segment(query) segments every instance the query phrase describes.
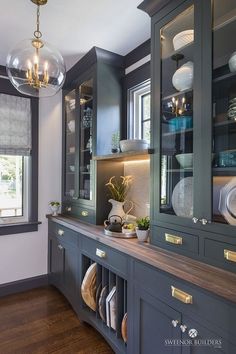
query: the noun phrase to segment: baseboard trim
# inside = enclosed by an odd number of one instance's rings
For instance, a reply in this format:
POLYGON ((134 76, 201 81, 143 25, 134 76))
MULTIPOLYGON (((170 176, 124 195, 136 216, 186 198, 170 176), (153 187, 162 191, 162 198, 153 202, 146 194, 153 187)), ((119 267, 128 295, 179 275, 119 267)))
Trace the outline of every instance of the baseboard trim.
POLYGON ((0 297, 21 292, 48 285, 48 274, 44 274, 46 275, 42 275, 34 277, 16 281, 8 283, 2 284, 0 286, 0 297))

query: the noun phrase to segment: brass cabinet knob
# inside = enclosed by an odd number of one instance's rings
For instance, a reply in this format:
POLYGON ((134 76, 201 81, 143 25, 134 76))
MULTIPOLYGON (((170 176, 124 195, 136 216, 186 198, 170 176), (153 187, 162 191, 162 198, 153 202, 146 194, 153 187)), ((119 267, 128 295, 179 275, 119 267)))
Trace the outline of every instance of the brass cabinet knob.
POLYGON ((199 221, 199 219, 195 217, 193 217, 192 220, 195 224, 199 221))
POLYGON ((179 322, 178 320, 172 320, 172 323, 173 327, 177 327, 177 326, 179 322))
POLYGON ((71 212, 72 209, 71 206, 67 206, 69 207, 66 207, 66 211, 69 212, 71 212))
POLYGON ((59 244, 58 247, 59 250, 62 250, 63 248, 63 246, 59 244))
POLYGON ((180 325, 180 328, 183 334, 184 332, 185 334, 187 327, 186 325, 180 325))
POLYGON ((63 236, 64 234, 64 230, 60 229, 58 229, 58 234, 59 236, 63 236))
POLYGON ((87 210, 83 210, 81 213, 81 215, 85 217, 89 215, 87 214, 89 214, 87 210))

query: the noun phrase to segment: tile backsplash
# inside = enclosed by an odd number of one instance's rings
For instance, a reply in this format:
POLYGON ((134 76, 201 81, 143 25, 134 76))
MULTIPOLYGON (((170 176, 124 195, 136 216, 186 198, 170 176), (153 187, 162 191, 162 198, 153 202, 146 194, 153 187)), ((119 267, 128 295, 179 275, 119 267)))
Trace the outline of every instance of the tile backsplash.
POLYGON ((130 189, 126 198, 134 203, 134 208, 129 213, 138 217, 146 216, 150 214, 150 164, 149 160, 143 160, 141 161, 133 161, 124 163, 124 175, 133 175, 133 181, 130 189))

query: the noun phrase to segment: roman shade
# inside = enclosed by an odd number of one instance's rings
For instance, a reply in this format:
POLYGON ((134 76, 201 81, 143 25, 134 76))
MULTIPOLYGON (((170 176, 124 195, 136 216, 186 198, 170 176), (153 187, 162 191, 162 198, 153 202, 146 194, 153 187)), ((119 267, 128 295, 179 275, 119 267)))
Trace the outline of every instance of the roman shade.
POLYGON ((0 94, 0 154, 9 155, 16 155, 25 156, 30 155, 31 151, 31 104, 30 99, 26 98, 3 94, 0 94))

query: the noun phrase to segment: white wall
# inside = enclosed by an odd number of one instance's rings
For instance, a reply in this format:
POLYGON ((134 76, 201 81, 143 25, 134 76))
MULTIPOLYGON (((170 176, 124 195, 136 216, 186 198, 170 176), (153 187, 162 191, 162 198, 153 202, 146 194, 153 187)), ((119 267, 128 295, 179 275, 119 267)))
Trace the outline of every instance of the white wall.
POLYGON ((60 200, 61 196, 61 143, 62 139, 61 134, 61 92, 54 97, 41 99, 39 107, 39 219, 42 223, 39 227, 38 232, 3 236, 0 236, 0 284, 36 276, 47 273, 47 220, 45 216, 49 211, 48 202, 53 199, 60 200))

